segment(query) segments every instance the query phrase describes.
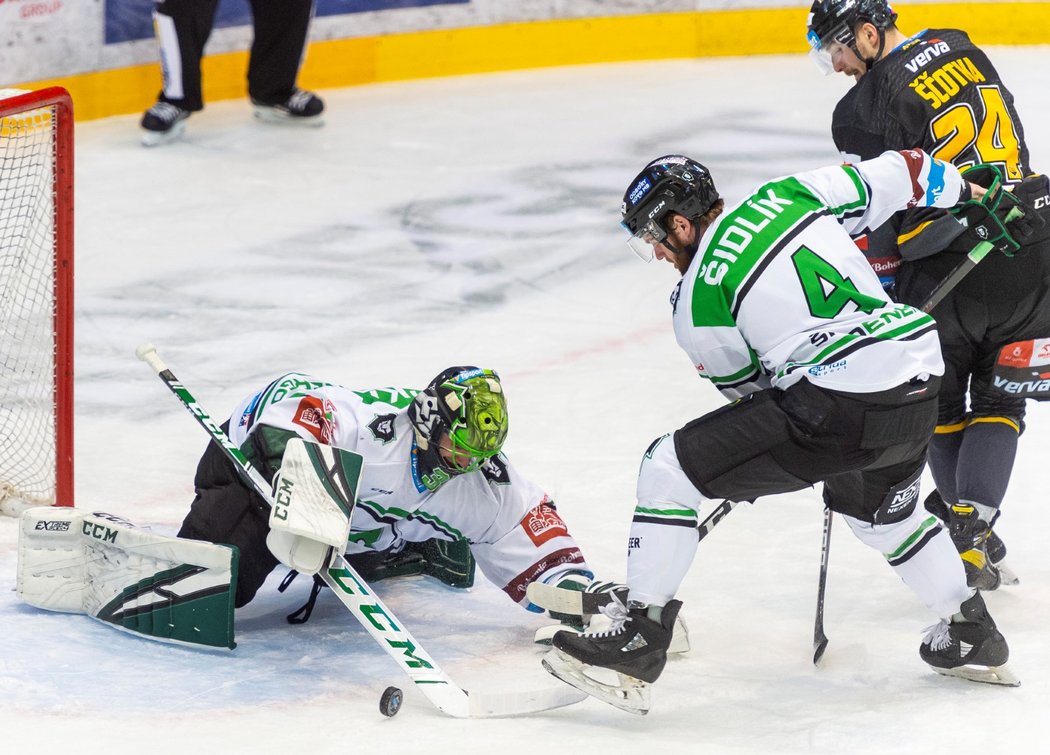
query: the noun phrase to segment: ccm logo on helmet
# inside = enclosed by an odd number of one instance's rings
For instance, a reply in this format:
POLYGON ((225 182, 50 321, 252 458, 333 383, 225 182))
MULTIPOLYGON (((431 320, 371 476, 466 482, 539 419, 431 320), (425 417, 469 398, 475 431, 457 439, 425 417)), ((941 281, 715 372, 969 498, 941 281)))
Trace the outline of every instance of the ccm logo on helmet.
POLYGON ((648 215, 648 219, 651 220, 655 216, 663 209, 666 204, 666 200, 661 200, 658 205, 655 206, 648 215))

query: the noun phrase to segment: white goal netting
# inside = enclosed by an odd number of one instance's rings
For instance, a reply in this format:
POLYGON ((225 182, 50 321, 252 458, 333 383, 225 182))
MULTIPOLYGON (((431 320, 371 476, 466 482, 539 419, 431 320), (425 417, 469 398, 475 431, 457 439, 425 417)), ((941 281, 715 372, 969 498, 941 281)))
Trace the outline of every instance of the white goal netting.
POLYGON ((56 448, 56 346, 60 325, 56 324, 56 256, 58 252, 55 210, 56 196, 56 108, 48 106, 11 113, 9 98, 22 92, 0 89, 0 506, 10 514, 27 505, 49 505, 56 502, 57 459, 56 448))

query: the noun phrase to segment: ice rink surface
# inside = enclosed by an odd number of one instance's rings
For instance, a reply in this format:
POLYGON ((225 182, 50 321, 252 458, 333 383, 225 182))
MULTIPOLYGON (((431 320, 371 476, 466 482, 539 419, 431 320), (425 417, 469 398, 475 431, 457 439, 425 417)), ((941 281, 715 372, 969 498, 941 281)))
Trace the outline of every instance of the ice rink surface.
MULTIPOLYGON (((148 339, 213 416, 225 417, 240 397, 293 368, 354 387, 421 386, 448 364, 478 364, 499 370, 508 393, 512 430, 505 450, 520 470, 547 488, 600 577, 622 579, 637 464, 649 441, 722 403, 673 342, 668 297, 677 277, 667 264, 645 265, 630 254, 617 220, 627 182, 654 156, 683 151, 707 164, 730 201, 764 178, 838 162, 829 134, 830 112, 849 82, 823 77, 802 56, 590 66, 402 83, 326 92, 326 125, 318 130, 272 127, 253 121, 247 101, 216 103, 189 119, 185 141, 152 151, 141 148, 136 116, 82 124, 77 129, 76 459, 78 507, 114 513, 166 534, 175 533, 192 497, 192 475, 207 438, 133 352, 148 339)), ((1050 514, 1042 481, 1050 440, 1049 412, 1033 405, 999 528, 1022 584, 988 595, 988 603, 1009 642, 1020 689, 997 688, 937 676, 917 656, 922 629, 935 621, 876 553, 862 547, 839 520, 833 539, 826 616, 830 646, 819 669, 810 663, 822 513, 818 490, 805 491, 738 508, 702 545, 680 593, 694 649, 667 664, 648 717, 634 717, 593 700, 547 714, 503 720, 453 720, 434 709, 332 596, 323 592, 311 622, 294 628, 284 618, 307 598, 306 578, 279 595, 281 568, 237 619, 238 647, 231 652, 202 651, 142 641, 86 618, 34 610, 15 597, 16 520, 0 518, 0 748, 7 753, 213 752, 260 753, 822 753, 1039 752, 1046 748, 1050 691, 1050 562, 1045 555, 1050 514), (378 714, 378 696, 391 683, 406 689, 405 708, 392 720, 378 714)), ((379 583, 376 590, 459 685, 491 691, 559 684, 541 670, 531 634, 546 621, 517 607, 487 582, 460 593, 423 578, 379 583)), ((1036 169, 1050 167, 1050 98, 1045 87, 1046 48, 990 51, 1017 100, 1036 169)))

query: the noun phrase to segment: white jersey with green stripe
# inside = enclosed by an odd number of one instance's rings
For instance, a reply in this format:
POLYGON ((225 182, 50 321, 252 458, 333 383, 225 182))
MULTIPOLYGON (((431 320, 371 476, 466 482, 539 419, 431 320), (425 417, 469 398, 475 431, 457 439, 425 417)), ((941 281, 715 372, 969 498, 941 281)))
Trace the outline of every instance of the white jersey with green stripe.
POLYGON ((354 390, 300 373, 287 373, 240 402, 230 418, 230 439, 240 447, 257 427, 266 425, 294 432, 306 440, 354 451, 363 456, 363 470, 346 553, 386 550, 402 541, 421 542, 434 538, 446 540, 466 539, 484 575, 519 603, 526 604, 525 592, 528 582, 571 568, 588 572, 584 557, 542 488, 519 473, 502 454, 492 457, 479 471, 449 477, 438 471, 429 476, 418 468, 414 434, 406 410, 418 390, 398 388, 354 390))
POLYGON ((883 391, 917 376, 944 374, 934 319, 917 308, 892 302, 852 238, 884 223, 894 212, 913 206, 951 207, 957 203, 964 183, 955 167, 917 150, 886 153, 870 161, 819 169, 770 181, 721 214, 703 236, 697 252, 673 297, 675 336, 699 372, 731 399, 771 386, 786 388, 803 378, 828 389, 861 393, 883 391))

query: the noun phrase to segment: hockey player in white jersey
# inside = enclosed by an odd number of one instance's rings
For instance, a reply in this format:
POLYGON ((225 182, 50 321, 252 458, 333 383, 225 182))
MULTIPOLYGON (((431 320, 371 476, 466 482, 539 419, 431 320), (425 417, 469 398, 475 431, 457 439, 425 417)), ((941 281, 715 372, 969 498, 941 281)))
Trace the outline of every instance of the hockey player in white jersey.
MULTIPOLYGON (((458 588, 472 585, 475 561, 486 577, 516 602, 535 611, 525 595, 528 584, 538 580, 582 589, 593 577, 583 555, 550 499, 538 485, 521 475, 500 452, 508 431, 507 404, 497 373, 474 367, 454 367, 445 370, 423 390, 402 389, 354 390, 298 373, 285 374, 240 402, 225 426, 232 441, 241 447, 257 469, 270 479, 279 471, 288 441, 294 437, 355 452, 363 461, 347 547, 348 560, 369 580, 405 574, 428 573, 458 588)), ((246 486, 215 444, 208 444, 195 477, 196 496, 178 537, 237 546, 241 552, 235 604, 239 607, 249 602, 278 563, 295 563, 282 550, 282 540, 268 536, 270 509, 257 493, 246 486)))
POLYGON ((715 385, 732 403, 654 441, 643 456, 637 486, 637 502, 628 543, 628 602, 613 601, 604 609, 615 621, 611 630, 580 635, 558 632, 543 665, 559 678, 623 709, 642 714, 649 709, 649 686, 663 671, 670 631, 682 602, 673 599, 698 547, 698 527, 722 500, 746 501, 824 483, 824 502, 843 517, 860 541, 882 553, 900 577, 941 621, 929 629, 920 647, 920 657, 939 672, 998 683, 1017 683, 1006 668, 1008 648, 978 593, 967 586, 964 571, 948 533, 918 502, 920 476, 937 415, 936 395, 943 368, 934 320, 917 308, 892 302, 850 236, 882 224, 894 212, 912 206, 952 207, 983 191, 964 182, 955 167, 916 150, 886 153, 874 160, 811 171, 770 181, 727 209, 704 165, 680 154, 652 161, 627 188, 622 211, 631 247, 645 259, 670 261, 682 276, 671 298, 675 335, 700 375, 715 385), (619 673, 619 685, 597 681, 590 667, 605 667, 619 673))

